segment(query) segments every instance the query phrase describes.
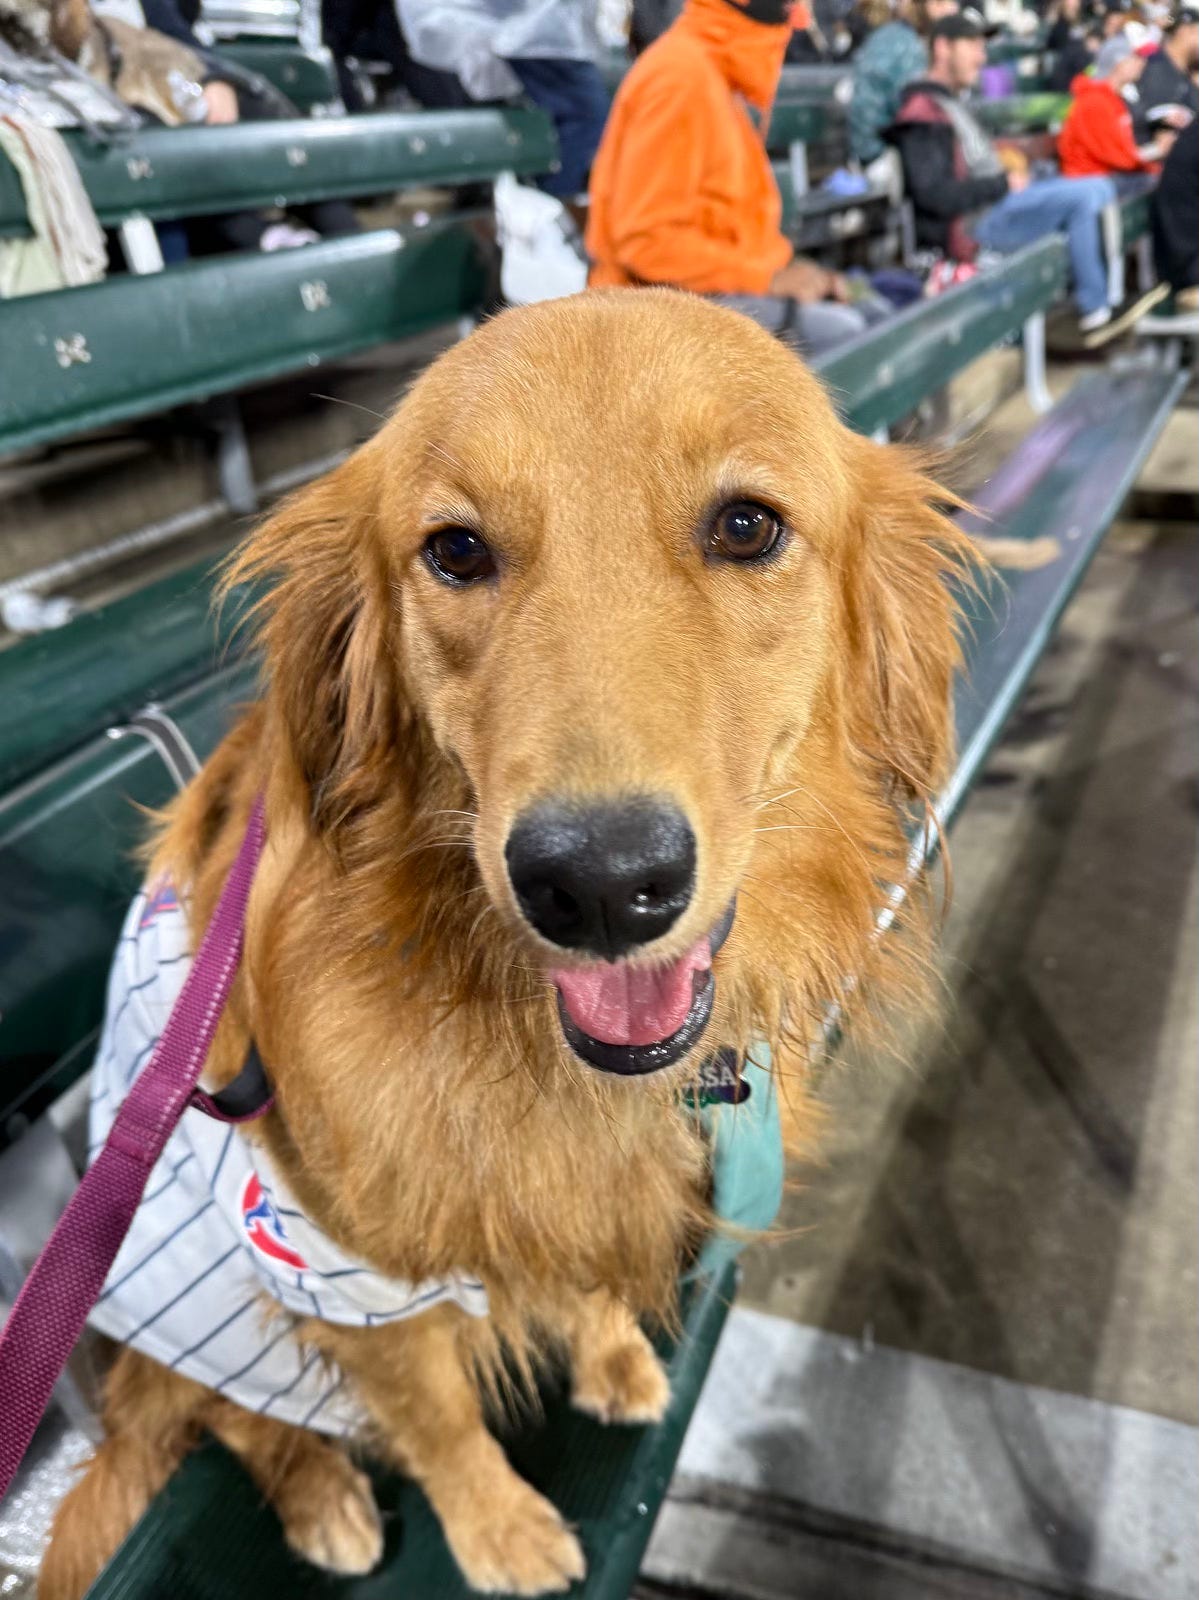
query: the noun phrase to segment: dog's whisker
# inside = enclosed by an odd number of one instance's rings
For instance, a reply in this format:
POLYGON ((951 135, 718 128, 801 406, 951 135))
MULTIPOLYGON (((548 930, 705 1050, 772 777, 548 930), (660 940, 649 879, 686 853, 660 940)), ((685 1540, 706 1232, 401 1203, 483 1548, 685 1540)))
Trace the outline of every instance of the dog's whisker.
POLYGON ((753 808, 756 810, 764 810, 789 798, 800 791, 794 787, 786 791, 769 799, 760 802, 753 808))
POLYGON ((809 789, 803 786, 798 786, 798 791, 803 793, 816 804, 823 813, 828 816, 835 828, 839 831, 855 854, 864 866, 873 873, 873 869, 865 854, 844 825, 828 805, 809 789))

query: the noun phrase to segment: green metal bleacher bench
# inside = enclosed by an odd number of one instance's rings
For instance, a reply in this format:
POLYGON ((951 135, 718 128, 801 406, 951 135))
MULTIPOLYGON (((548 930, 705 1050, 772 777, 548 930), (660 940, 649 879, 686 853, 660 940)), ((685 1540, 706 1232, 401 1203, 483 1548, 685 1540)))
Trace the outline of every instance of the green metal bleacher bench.
POLYGON ((0 392, 0 453, 11 452, 260 383, 387 342, 472 312, 481 305, 487 279, 476 242, 467 228, 452 223, 420 229, 384 230, 266 255, 213 257, 147 276, 116 278, 80 288, 0 303, 0 345, 5 351, 6 382, 0 392))
POLYGON ((815 366, 841 404, 847 420, 860 431, 882 436, 985 352, 1018 335, 1023 341, 1025 384, 1034 411, 1045 412, 1052 403, 1045 388, 1044 321, 1046 313, 1063 295, 1067 280, 1067 256, 1063 241, 1055 236, 1028 247, 993 269, 932 299, 923 300, 818 360, 815 366))
POLYGON ((1059 129, 1070 107, 1070 95, 1050 92, 1034 92, 993 99, 977 99, 972 105, 973 112, 979 122, 993 135, 1015 135, 1025 133, 1053 132, 1059 129))
POLYGON ((240 588, 217 609, 214 598, 214 567, 207 558, 74 619, 68 629, 36 637, 0 654, 0 795, 85 743, 97 730, 127 722, 150 702, 161 700, 237 659, 245 645, 244 623, 251 593, 240 588))
MULTIPOLYGON (((489 179, 506 170, 523 177, 546 171, 558 157, 552 122, 537 110, 482 109, 431 113, 383 113, 318 121, 287 120, 212 127, 146 128, 130 139, 103 145, 75 133, 66 136, 88 195, 103 226, 115 227, 135 216, 160 222, 252 208, 301 204, 333 198, 350 199, 413 186, 448 186, 489 179)), ((24 196, 16 170, 0 157, 0 236, 29 233, 24 196)))
POLYGON ((301 112, 338 114, 344 110, 335 66, 331 52, 323 46, 307 48, 296 41, 242 36, 236 39, 224 40, 214 47, 214 54, 226 56, 246 70, 260 75, 286 96, 301 112))
MULTIPOLYGON (((490 289, 491 263, 477 223, 461 214, 427 227, 377 232, 280 253, 219 257, 0 304, 0 339, 7 381, 0 393, 0 456, 213 397, 349 355, 480 311, 490 289)), ((432 114, 389 114, 324 122, 273 122, 213 128, 147 130, 119 147, 76 146, 84 179, 103 222, 127 226, 251 206, 370 194, 415 184, 457 184, 544 171, 556 158, 556 139, 550 121, 538 112, 484 109, 432 114)), ((228 402, 217 417, 218 461, 225 500, 235 510, 252 510, 256 495, 237 413, 228 402)), ((21 188, 11 167, 0 159, 0 234, 27 226, 21 188)))

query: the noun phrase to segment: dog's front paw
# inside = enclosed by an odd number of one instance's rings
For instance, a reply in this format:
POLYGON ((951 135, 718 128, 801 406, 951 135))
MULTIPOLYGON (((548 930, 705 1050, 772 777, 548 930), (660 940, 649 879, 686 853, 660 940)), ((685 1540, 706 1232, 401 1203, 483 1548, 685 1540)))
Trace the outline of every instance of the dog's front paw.
POLYGON ((669 1380, 649 1341, 635 1326, 626 1332, 620 1342, 576 1356, 572 1400, 575 1407, 605 1423, 655 1424, 664 1417, 670 1398, 669 1380))
POLYGON ((306 1502, 293 1492, 286 1506, 279 1506, 287 1542, 296 1552, 318 1567, 343 1575, 367 1574, 377 1566, 383 1554, 383 1528, 368 1477, 343 1458, 342 1470, 327 1473, 306 1502))
POLYGON ((445 1519, 445 1532, 454 1555, 470 1587, 485 1593, 503 1592, 527 1597, 562 1592, 585 1575, 586 1566, 582 1548, 553 1505, 514 1474, 499 1498, 492 1491, 477 1498, 469 1511, 460 1511, 451 1522, 445 1519))

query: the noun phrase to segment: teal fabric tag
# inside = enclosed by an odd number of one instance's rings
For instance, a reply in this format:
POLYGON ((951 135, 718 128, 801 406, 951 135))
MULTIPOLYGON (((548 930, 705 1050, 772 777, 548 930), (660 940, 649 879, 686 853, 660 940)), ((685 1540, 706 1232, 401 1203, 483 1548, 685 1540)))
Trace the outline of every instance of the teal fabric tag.
MULTIPOLYGON (((765 1230, 775 1222, 781 1205, 784 1176, 784 1160, 777 1091, 770 1070, 770 1053, 764 1044, 756 1045, 742 1064, 740 1078, 747 1093, 731 1104, 724 1063, 718 1064, 719 1081, 700 1082, 701 1119, 711 1147, 714 1182, 713 1206, 718 1218, 743 1230, 765 1230)), ((716 1275, 744 1249, 745 1241, 717 1230, 709 1235, 685 1279, 716 1275)))

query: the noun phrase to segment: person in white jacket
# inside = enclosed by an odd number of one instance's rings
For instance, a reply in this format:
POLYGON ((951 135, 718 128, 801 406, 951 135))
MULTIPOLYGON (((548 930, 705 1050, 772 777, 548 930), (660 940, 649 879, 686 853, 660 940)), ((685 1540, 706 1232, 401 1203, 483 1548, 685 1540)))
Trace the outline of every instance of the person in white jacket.
POLYGON ((596 61, 599 50, 595 0, 396 0, 399 20, 413 58, 424 65, 455 73, 473 99, 484 101, 509 98, 522 91, 553 119, 558 137, 559 168, 538 181, 546 191, 561 198, 582 194, 606 118, 610 99, 596 61))

